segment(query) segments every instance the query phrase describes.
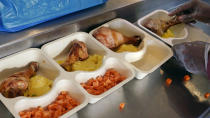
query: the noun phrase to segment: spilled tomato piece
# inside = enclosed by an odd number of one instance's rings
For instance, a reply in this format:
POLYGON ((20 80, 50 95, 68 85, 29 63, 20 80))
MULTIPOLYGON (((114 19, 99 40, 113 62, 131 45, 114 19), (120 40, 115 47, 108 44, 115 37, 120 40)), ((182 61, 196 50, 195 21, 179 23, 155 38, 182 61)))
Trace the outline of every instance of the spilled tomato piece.
POLYGON ((165 82, 166 86, 169 87, 172 83, 172 79, 171 78, 167 78, 165 82))
POLYGON ((120 102, 119 108, 121 112, 124 108, 125 106, 125 103, 123 102, 121 104, 120 102))
POLYGON ((210 93, 207 93, 203 96, 207 99, 210 97, 210 93))
POLYGON ((184 81, 189 81, 190 80, 190 76, 189 75, 185 75, 184 77, 184 81))

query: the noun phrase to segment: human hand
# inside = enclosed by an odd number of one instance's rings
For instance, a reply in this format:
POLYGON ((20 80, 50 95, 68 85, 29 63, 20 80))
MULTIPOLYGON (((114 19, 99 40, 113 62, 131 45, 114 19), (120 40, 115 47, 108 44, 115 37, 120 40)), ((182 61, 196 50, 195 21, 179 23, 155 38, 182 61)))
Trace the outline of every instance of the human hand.
POLYGON ((200 0, 192 0, 179 7, 175 10, 170 13, 169 12, 169 16, 174 16, 174 15, 178 16, 178 19, 183 22, 188 23, 193 21, 196 20, 206 23, 210 23, 210 5, 200 0))
POLYGON ((187 42, 179 44, 173 46, 172 49, 174 53, 174 57, 184 66, 186 70, 192 73, 199 74, 205 74, 206 72, 206 68, 208 61, 208 54, 210 46, 210 44, 205 42, 200 41, 197 41, 193 42, 187 42))

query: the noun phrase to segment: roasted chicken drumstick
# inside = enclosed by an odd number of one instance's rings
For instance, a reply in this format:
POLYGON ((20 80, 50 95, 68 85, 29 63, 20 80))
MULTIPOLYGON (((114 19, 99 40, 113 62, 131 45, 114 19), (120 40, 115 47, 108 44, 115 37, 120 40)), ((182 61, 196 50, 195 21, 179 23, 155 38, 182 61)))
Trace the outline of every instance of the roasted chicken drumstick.
POLYGON ((38 63, 36 62, 32 62, 28 64, 30 65, 29 66, 26 70, 19 72, 18 72, 10 76, 1 83, 0 87, 0 91, 2 94, 4 96, 8 98, 13 98, 19 96, 23 96, 25 91, 27 90, 29 83, 30 77, 31 77, 36 74, 36 73, 38 69, 38 63))
POLYGON ((144 26, 153 32, 160 36, 162 36, 167 30, 168 29, 172 26, 176 25, 181 23, 181 21, 179 21, 177 17, 174 17, 168 21, 166 21, 158 19, 149 19, 142 25, 144 26))
POLYGON ((138 46, 141 42, 142 41, 140 36, 129 37, 125 36, 119 32, 113 29, 106 27, 103 26, 101 27, 94 32, 93 35, 97 40, 107 47, 111 49, 117 48, 118 47, 123 44, 127 43, 128 44, 132 44, 136 46, 138 46))
POLYGON ((71 70, 71 66, 74 62, 79 61, 81 61, 87 59, 88 57, 87 47, 86 47, 85 43, 76 40, 72 42, 72 47, 71 45, 70 51, 66 60, 65 63, 64 62, 61 66, 66 70, 69 71, 71 70))

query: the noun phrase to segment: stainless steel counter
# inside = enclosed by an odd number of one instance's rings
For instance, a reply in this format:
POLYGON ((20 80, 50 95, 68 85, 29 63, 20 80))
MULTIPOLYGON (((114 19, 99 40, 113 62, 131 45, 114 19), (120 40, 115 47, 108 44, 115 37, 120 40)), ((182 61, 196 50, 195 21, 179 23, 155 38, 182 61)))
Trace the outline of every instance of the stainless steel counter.
MULTIPOLYGON (((195 118, 199 116, 209 107, 209 103, 199 101, 192 93, 191 89, 181 82, 182 75, 188 73, 183 70, 178 70, 172 66, 174 66, 174 59, 172 58, 161 67, 165 72, 165 75, 160 75, 160 68, 147 76, 142 80, 138 80, 134 79, 118 90, 95 104, 90 104, 71 117, 74 118, 181 118, 195 118), (166 77, 174 78, 174 82, 169 88, 165 86, 164 82, 166 77), (120 112, 118 108, 121 101, 126 103, 125 109, 120 112)), ((138 0, 109 0, 106 4, 85 10, 69 15, 63 17, 34 27, 17 33, 6 33, 0 32, 0 57, 31 47, 38 47, 47 42, 77 31, 88 31, 101 24, 117 17, 123 18, 131 22, 135 23, 139 18, 156 9, 165 9, 170 10, 183 3, 188 0, 148 0, 141 2, 138 0)), ((0 118, 11 118, 12 116, 3 105, 0 101, 0 118)), ((195 85, 200 80, 198 79, 207 78, 194 75, 192 75, 193 80, 190 85, 201 86, 201 84, 195 85)), ((201 23, 195 25, 201 28, 210 35, 210 27, 209 27, 201 23)), ((210 88, 206 89, 210 90, 210 88)))

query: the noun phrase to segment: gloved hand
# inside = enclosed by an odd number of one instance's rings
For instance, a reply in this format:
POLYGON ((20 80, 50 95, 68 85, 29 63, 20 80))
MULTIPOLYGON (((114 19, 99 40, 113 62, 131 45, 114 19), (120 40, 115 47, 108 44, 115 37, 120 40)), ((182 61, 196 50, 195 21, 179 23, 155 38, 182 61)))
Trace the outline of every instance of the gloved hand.
POLYGON ((173 46, 172 49, 174 53, 175 58, 184 66, 186 70, 192 73, 197 74, 206 74, 207 70, 208 57, 208 53, 210 48, 210 43, 208 43, 200 41, 196 41, 194 42, 187 42, 179 44, 173 46))
POLYGON ((169 12, 169 16, 174 16, 174 15, 178 16, 178 19, 183 22, 188 23, 192 21, 196 20, 206 23, 210 23, 210 5, 200 0, 191 0, 191 1, 186 3, 170 13, 169 12))

